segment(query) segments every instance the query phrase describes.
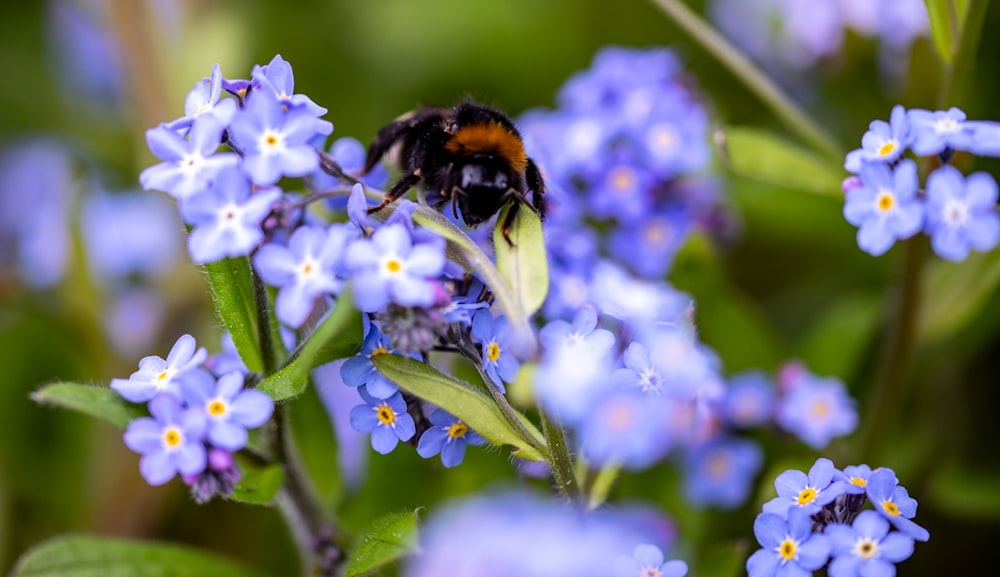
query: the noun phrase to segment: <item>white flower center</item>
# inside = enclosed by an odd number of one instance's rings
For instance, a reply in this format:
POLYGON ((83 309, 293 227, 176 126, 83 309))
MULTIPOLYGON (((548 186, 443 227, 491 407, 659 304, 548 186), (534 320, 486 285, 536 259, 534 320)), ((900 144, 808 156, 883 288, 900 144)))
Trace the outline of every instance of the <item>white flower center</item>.
POLYGON ((967 204, 957 199, 952 199, 946 203, 942 211, 943 220, 952 228, 958 228, 962 227, 967 223, 969 216, 969 212, 967 204))

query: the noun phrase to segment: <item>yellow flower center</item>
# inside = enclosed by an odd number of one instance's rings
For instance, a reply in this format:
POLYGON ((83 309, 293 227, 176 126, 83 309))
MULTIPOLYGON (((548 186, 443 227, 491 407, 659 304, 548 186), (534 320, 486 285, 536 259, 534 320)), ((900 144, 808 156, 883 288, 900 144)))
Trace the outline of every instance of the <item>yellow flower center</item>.
POLYGON ((866 487, 867 483, 867 482, 864 478, 856 477, 852 477, 848 480, 853 484, 860 487, 866 487))
POLYGON ((829 405, 825 402, 820 401, 815 403, 811 406, 811 412, 815 418, 823 418, 830 412, 829 405))
POLYGON ((633 186, 634 180, 634 176, 631 170, 626 167, 617 167, 612 170, 610 181, 613 189, 617 191, 626 192, 633 186))
POLYGON ((893 141, 888 141, 881 146, 878 150, 878 154, 881 156, 887 156, 893 153, 896 148, 896 143, 893 141))
POLYGON ((464 436, 468 431, 468 427, 462 421, 457 421, 450 426, 448 430, 448 435, 452 438, 458 439, 464 436))
POLYGON ((391 273, 398 273, 402 268, 401 264, 398 260, 394 259, 389 259, 391 260, 386 261, 385 266, 387 270, 391 273))
POLYGON ((792 560, 796 557, 797 549, 797 543, 793 540, 787 537, 779 546, 779 554, 785 562, 792 560))
POLYGON ((877 200, 877 204, 879 209, 884 212, 890 210, 894 205, 894 198, 892 194, 887 192, 882 192, 879 196, 877 200))
POLYGON ((278 136, 272 133, 269 133, 264 137, 263 142, 266 147, 272 147, 270 148, 276 147, 279 142, 278 136))
POLYGON ((878 552, 878 547, 876 543, 870 539, 864 538, 857 542, 855 550, 856 550, 857 555, 863 559, 868 559, 874 556, 878 552))
POLYGON ((169 378, 169 374, 168 370, 165 369, 160 373, 156 376, 156 380, 161 382, 168 379, 169 378))
POLYGON ((883 501, 882 506, 883 510, 888 514, 895 517, 899 515, 899 511, 898 507, 895 503, 890 500, 885 500, 887 501, 883 501))
POLYGON ((388 354, 388 350, 386 348, 382 347, 376 347, 378 348, 374 349, 369 358, 373 358, 382 355, 388 354))
POLYGON ((797 498, 797 502, 799 506, 802 506, 810 503, 816 498, 817 494, 816 490, 811 487, 807 487, 800 492, 797 498))
POLYGON ((182 443, 183 437, 182 432, 175 427, 168 427, 163 433, 163 440, 169 449, 176 447, 182 443))
POLYGON ((490 343, 487 347, 487 357, 490 362, 496 362, 500 355, 501 351, 499 344, 494 341, 490 343))
POLYGON ((212 416, 221 416, 227 412, 227 408, 225 403, 220 400, 213 400, 208 404, 207 409, 208 413, 212 416))
POLYGON ((379 405, 377 412, 377 417, 380 422, 384 425, 390 425, 394 424, 396 415, 392 409, 386 404, 379 405))

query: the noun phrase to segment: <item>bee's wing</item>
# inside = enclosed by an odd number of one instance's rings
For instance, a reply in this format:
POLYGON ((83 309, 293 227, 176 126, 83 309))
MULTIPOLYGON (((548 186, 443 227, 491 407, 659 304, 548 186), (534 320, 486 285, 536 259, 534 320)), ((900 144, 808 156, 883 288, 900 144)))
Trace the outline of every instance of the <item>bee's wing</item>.
POLYGON ((443 129, 447 131, 454 116, 454 109, 445 107, 436 107, 426 106, 405 114, 379 130, 367 152, 363 173, 367 174, 387 153, 417 125, 431 119, 439 118, 443 129))

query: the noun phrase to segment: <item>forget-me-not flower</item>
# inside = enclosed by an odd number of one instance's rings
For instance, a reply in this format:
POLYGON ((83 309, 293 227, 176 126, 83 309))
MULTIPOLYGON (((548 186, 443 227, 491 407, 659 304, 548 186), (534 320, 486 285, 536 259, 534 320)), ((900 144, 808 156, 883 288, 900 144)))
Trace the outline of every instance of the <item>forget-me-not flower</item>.
POLYGON ((854 188, 847 194, 843 213, 848 222, 858 227, 857 242, 862 249, 874 256, 882 255, 898 240, 909 238, 921 230, 923 224, 924 208, 917 195, 918 185, 917 168, 914 160, 904 160, 893 170, 887 164, 867 163, 860 168, 861 186, 854 188))
POLYGON ((273 400, 266 393, 252 389, 243 389, 244 378, 241 372, 231 372, 216 380, 206 373, 192 373, 183 380, 181 387, 183 399, 189 407, 201 409, 206 418, 207 426, 206 437, 211 444, 229 451, 237 451, 246 445, 248 438, 247 429, 256 428, 264 424, 271 416, 274 406, 273 400))
POLYGON ((895 564, 909 558, 913 553, 914 539, 901 532, 889 532, 889 522, 874 511, 866 510, 860 513, 851 525, 839 524, 831 524, 825 528, 824 533, 829 537, 832 550, 832 559, 828 571, 829 577, 862 577, 879 576, 890 577, 895 574, 895 564))
POLYGON ((147 402, 161 392, 180 396, 180 379, 187 371, 200 370, 199 366, 207 359, 208 353, 204 347, 198 349, 195 338, 185 333, 176 341, 166 359, 154 355, 145 357, 139 361, 138 370, 127 379, 114 378, 109 386, 129 402, 147 402))
POLYGON ((237 165, 240 158, 233 152, 217 152, 225 126, 215 116, 203 115, 195 120, 186 139, 164 124, 146 131, 147 142, 151 152, 163 162, 144 169, 138 178, 144 189, 164 192, 182 201, 207 190, 213 179, 223 168, 237 165))
POLYGON ((420 438, 417 448, 418 454, 424 458, 429 458, 440 453, 443 465, 450 468, 459 465, 464 457, 466 445, 480 446, 485 444, 486 440, 460 420, 439 408, 435 408, 428 417, 433 426, 424 431, 420 438))
POLYGON ((124 433, 125 444, 134 451, 141 454, 140 472, 150 485, 161 485, 173 478, 178 473, 185 476, 200 474, 205 468, 207 460, 206 448, 202 441, 206 428, 206 419, 200 409, 192 408, 184 409, 177 397, 171 394, 159 394, 150 401, 149 408, 152 417, 141 417, 132 421, 124 433))
POLYGON ((997 212, 998 186, 992 176, 984 172, 974 173, 965 180, 957 168, 947 165, 935 170, 927 179, 927 208, 926 231, 931 238, 931 245, 936 254, 949 260, 960 261, 966 258, 970 250, 989 251, 1000 243, 1000 216, 997 212))

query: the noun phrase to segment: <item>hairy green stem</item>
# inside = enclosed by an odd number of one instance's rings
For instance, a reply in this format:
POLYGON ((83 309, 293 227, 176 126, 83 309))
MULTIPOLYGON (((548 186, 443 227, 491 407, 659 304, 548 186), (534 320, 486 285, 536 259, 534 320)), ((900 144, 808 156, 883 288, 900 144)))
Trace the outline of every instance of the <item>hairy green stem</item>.
POLYGON ((335 575, 337 569, 343 560, 342 549, 338 544, 345 540, 340 530, 324 516, 320 502, 295 450, 285 408, 279 404, 275 409, 276 432, 274 442, 274 451, 277 461, 282 465, 285 477, 283 485, 277 499, 277 503, 289 527, 302 559, 304 575, 335 575))
POLYGON ((539 407, 544 436, 548 447, 548 455, 554 478, 561 493, 566 499, 576 502, 582 501, 583 497, 581 487, 574 472, 573 462, 568 449, 564 431, 559 423, 549 416, 543 409, 539 407))
POLYGON ((275 350, 272 335, 267 290, 258 274, 251 265, 251 274, 257 320, 260 350, 265 374, 271 375, 275 370, 276 366, 275 350))
POLYGON ((757 67, 709 25, 679 0, 653 0, 675 23, 711 54, 767 106, 787 127, 815 149, 838 164, 843 161, 844 152, 834 139, 789 98, 786 94, 757 67))

